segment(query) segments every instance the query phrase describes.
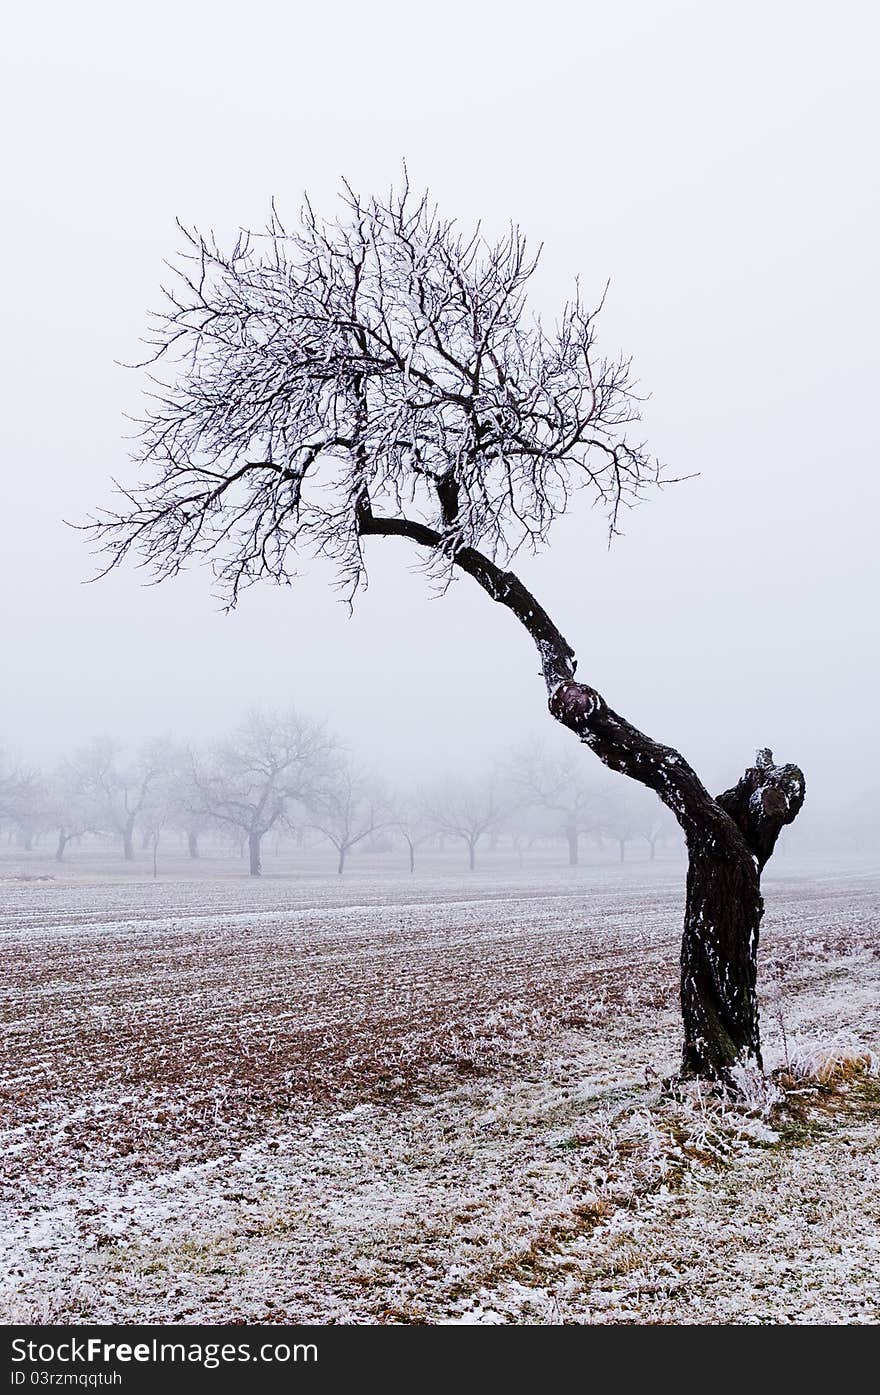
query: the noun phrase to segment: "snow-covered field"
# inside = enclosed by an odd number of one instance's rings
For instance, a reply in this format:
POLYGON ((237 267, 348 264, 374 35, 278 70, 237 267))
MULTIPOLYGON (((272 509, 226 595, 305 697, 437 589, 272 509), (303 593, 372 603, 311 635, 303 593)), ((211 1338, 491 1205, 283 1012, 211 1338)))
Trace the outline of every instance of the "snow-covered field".
POLYGON ((785 1100, 735 1107, 691 1093, 668 1098, 660 1080, 675 1068, 679 1037, 675 978, 684 871, 680 861, 569 868, 550 863, 461 872, 449 858, 412 877, 383 870, 377 857, 342 878, 311 874, 250 880, 208 866, 197 878, 182 866, 159 879, 29 863, 26 881, 0 863, 0 936, 3 945, 1 1318, 6 1321, 630 1322, 873 1322, 880 1316, 880 1086, 866 1054, 879 1048, 880 874, 859 867, 819 873, 781 860, 766 879, 762 1024, 769 1066, 791 1065, 785 1100), (868 1069, 829 1089, 807 1073, 834 1052, 864 1057, 868 1069))

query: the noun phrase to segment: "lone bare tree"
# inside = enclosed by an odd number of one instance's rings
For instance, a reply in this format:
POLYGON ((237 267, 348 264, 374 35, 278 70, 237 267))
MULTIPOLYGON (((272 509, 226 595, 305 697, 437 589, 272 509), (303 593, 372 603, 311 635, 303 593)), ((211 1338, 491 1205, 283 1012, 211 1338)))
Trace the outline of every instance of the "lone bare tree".
POLYGON ((517 620, 537 647, 552 714, 608 766, 652 788, 680 822, 690 851, 680 985, 684 1025, 683 1071, 732 1081, 739 1067, 761 1066, 755 959, 763 908, 759 877, 783 826, 795 819, 804 799, 803 773, 762 751, 734 788, 713 798, 681 753, 652 739, 614 711, 595 688, 576 679, 575 653, 558 626, 508 565, 520 548, 538 548, 580 487, 607 508, 612 533, 622 509, 660 480, 657 464, 628 431, 640 411, 628 360, 601 358, 595 347, 596 314, 576 294, 550 329, 528 314, 525 290, 537 263, 515 226, 494 243, 449 221, 405 186, 398 192, 365 201, 345 186, 339 217, 326 222, 307 203, 296 226, 287 231, 274 213, 264 236, 240 235, 227 252, 214 239, 189 230, 177 278, 153 324, 153 373, 159 380, 142 425, 139 480, 121 490, 122 504, 89 520, 113 567, 133 552, 161 579, 197 556, 209 559, 230 606, 243 587, 264 578, 286 585, 304 550, 335 558, 350 598, 364 579, 364 544, 371 538, 401 539, 421 549, 439 580, 464 573, 517 620))
POLYGON ((306 800, 316 786, 332 743, 322 727, 291 709, 283 713, 251 711, 233 734, 205 756, 192 751, 187 774, 187 810, 190 818, 207 817, 239 832, 247 840, 250 876, 260 876, 262 868, 262 843, 266 834, 279 823, 292 799, 306 800))

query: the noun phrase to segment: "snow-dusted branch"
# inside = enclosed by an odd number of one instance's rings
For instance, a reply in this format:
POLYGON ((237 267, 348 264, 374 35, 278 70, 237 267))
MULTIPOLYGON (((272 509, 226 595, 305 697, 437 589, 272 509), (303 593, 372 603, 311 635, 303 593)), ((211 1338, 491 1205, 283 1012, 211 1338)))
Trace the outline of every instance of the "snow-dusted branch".
POLYGON ((595 315, 575 296, 550 330, 528 311, 525 292, 537 262, 517 227, 493 241, 441 218, 428 199, 404 189, 386 198, 363 200, 346 186, 338 218, 320 221, 307 203, 295 228, 286 230, 275 215, 263 235, 243 235, 228 252, 202 234, 184 229, 185 248, 150 338, 153 386, 139 434, 140 483, 120 490, 121 504, 88 522, 111 567, 132 552, 157 578, 173 574, 193 556, 210 556, 225 599, 233 605, 242 587, 260 578, 288 582, 302 553, 331 556, 350 595, 364 577, 359 512, 365 501, 381 516, 411 518, 434 529, 433 562, 443 570, 460 550, 473 547, 501 566, 523 546, 538 547, 578 487, 606 506, 613 529, 621 509, 659 479, 658 466, 627 430, 638 418, 639 403, 628 361, 603 359, 595 349, 595 315))

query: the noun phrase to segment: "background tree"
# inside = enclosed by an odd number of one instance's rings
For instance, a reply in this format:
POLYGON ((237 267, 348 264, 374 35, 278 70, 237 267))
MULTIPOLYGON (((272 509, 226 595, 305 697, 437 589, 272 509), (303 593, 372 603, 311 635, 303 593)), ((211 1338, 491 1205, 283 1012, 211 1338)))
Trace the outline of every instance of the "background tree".
POLYGON ((125 861, 134 861, 134 838, 137 825, 147 807, 152 788, 167 769, 172 758, 170 744, 166 739, 154 740, 141 747, 130 760, 125 761, 117 744, 107 738, 100 738, 78 753, 75 759, 78 785, 82 796, 94 810, 96 820, 101 828, 116 835, 121 841, 125 861))
POLYGON ((391 820, 394 828, 399 831, 407 848, 410 874, 415 872, 415 853, 437 835, 437 829, 426 808, 426 799, 423 793, 411 792, 399 795, 392 802, 391 820))
POLYGON ((56 833, 55 860, 60 863, 64 858, 69 842, 88 833, 98 832, 100 828, 99 809, 85 782, 83 769, 77 760, 64 760, 56 767, 48 783, 48 819, 56 833))
POLYGON ((614 711, 596 689, 576 679, 575 653, 552 618, 508 566, 520 548, 538 548, 580 488, 607 507, 612 533, 621 511, 660 479, 656 463, 629 431, 639 407, 628 360, 599 357, 595 343, 596 315, 575 295, 549 329, 527 311, 526 288, 536 264, 516 227, 494 242, 460 229, 406 187, 387 198, 363 200, 346 187, 338 219, 321 221, 308 204, 291 231, 274 217, 264 237, 240 236, 229 251, 193 231, 174 287, 154 324, 155 376, 168 369, 141 425, 140 481, 123 490, 121 506, 92 520, 111 567, 135 551, 160 579, 173 575, 193 557, 209 557, 230 605, 244 587, 262 578, 288 584, 304 550, 335 559, 350 597, 363 580, 367 538, 403 539, 421 549, 438 579, 465 574, 518 621, 538 649, 551 714, 609 767, 651 788, 679 820, 687 842, 689 862, 682 957, 683 1071, 732 1080, 739 1066, 761 1066, 756 987, 756 952, 763 907, 759 877, 783 826, 795 819, 804 799, 803 773, 762 751, 737 786, 714 799, 681 753, 652 739, 614 711))
POLYGON ((177 745, 174 749, 171 767, 165 782, 166 824, 182 833, 185 838, 188 856, 192 860, 198 860, 201 852, 199 839, 217 826, 217 821, 206 810, 201 792, 194 782, 194 766, 191 750, 184 745, 177 745))
POLYGON ((483 837, 498 829, 512 806, 510 799, 505 799, 498 774, 493 771, 486 775, 466 780, 449 778, 429 789, 425 796, 425 809, 428 819, 437 832, 463 840, 467 846, 469 867, 473 871, 476 866, 476 850, 483 837))
POLYGON ((143 827, 147 835, 147 847, 151 855, 152 874, 155 879, 158 875, 159 848, 162 836, 168 829, 173 829, 179 818, 179 770, 176 750, 169 749, 167 762, 152 783, 141 815, 143 827))
POLYGON ((550 755, 541 743, 533 742, 515 753, 511 761, 511 780, 524 798, 552 815, 552 830, 561 832, 566 841, 569 865, 578 865, 580 835, 596 828, 600 799, 595 786, 589 783, 586 773, 573 758, 550 755))
POLYGON ((10 758, 0 751, 0 820, 12 825, 16 831, 17 839, 27 852, 32 849, 35 836, 47 822, 47 792, 39 771, 10 758))
POLYGON ((229 738, 215 746, 207 755, 191 752, 187 777, 191 816, 209 817, 237 831, 247 841, 250 876, 260 876, 262 843, 266 834, 281 821, 291 800, 309 801, 324 772, 332 743, 323 727, 300 716, 292 707, 285 712, 252 710, 229 738))
POLYGON ((24 772, 15 798, 12 817, 17 831, 17 839, 24 851, 31 851, 39 841, 40 835, 48 829, 52 821, 49 800, 49 792, 45 781, 39 771, 30 769, 24 772))
POLYGON ((597 825, 603 835, 611 840, 617 847, 619 860, 622 864, 626 859, 627 848, 631 843, 645 841, 650 849, 650 857, 654 856, 657 838, 662 830, 662 824, 658 816, 661 809, 647 806, 637 787, 633 787, 631 792, 624 787, 616 785, 603 791, 597 803, 597 825))
POLYGON ((312 825, 330 841, 337 853, 337 873, 343 874, 348 854, 354 847, 373 835, 392 818, 388 797, 376 781, 354 767, 346 757, 336 761, 316 790, 306 801, 312 825))

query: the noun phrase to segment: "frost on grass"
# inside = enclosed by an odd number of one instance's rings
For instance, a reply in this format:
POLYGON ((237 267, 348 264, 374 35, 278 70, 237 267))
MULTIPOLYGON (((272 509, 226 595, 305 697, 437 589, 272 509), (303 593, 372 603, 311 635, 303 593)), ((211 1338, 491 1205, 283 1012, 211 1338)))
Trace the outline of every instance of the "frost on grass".
POLYGON ((0 916, 4 961, 2 1317, 7 1321, 297 1321, 388 1322, 875 1321, 878 1315, 877 978, 876 878, 789 879, 773 883, 765 931, 763 1025, 771 1076, 734 1103, 693 1084, 672 1093, 660 1087, 679 1055, 676 985, 681 869, 640 866, 490 878, 284 882, 55 883, 10 886, 0 916))

